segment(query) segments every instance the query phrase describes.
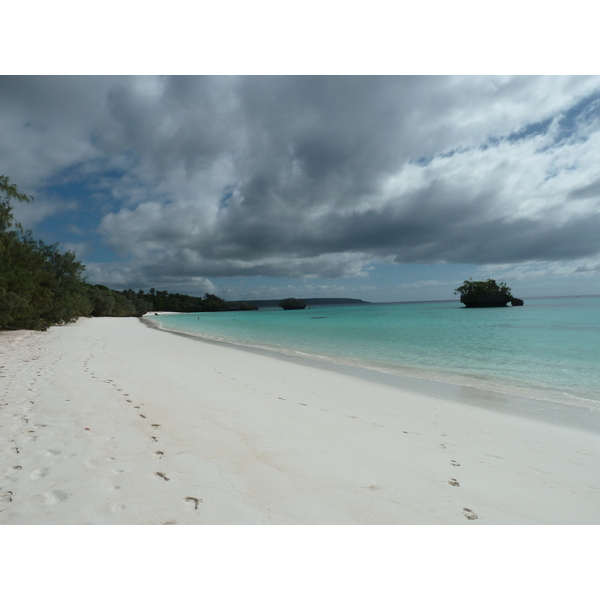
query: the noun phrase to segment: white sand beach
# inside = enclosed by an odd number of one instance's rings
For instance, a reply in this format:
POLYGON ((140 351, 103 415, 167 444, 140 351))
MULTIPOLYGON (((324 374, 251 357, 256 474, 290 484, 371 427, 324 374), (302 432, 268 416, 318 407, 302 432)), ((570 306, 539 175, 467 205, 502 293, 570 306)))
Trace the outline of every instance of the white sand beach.
POLYGON ((137 319, 97 318, 40 332, 22 331, 0 333, 0 524, 465 524, 600 524, 600 434, 445 400, 323 369, 152 329, 137 319))

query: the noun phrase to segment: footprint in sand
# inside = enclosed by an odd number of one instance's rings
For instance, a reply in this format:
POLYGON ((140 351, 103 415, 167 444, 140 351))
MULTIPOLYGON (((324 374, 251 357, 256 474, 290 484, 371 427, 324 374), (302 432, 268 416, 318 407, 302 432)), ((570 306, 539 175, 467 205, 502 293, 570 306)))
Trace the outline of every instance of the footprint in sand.
POLYGON ((161 457, 165 454, 164 453, 163 451, 157 451, 153 453, 157 456, 159 457, 157 458, 163 458, 161 457))
POLYGON ((20 465, 16 465, 9 468, 7 472, 5 474, 6 476, 10 476, 15 474, 19 472, 22 468, 20 465))
POLYGON ((451 479, 447 482, 452 486, 458 487, 460 485, 459 482, 455 479, 451 479))
POLYGON ((38 468, 31 472, 30 477, 32 479, 39 479, 44 477, 48 474, 49 470, 50 469, 44 468, 38 468))
POLYGON ((144 415, 142 414, 138 415, 142 418, 145 418, 143 419, 148 418, 144 415))
POLYGON ((197 510, 198 508, 199 503, 203 502, 202 501, 202 499, 199 499, 195 497, 185 497, 184 500, 184 502, 194 503, 194 510, 197 510))
POLYGON ((47 492, 43 494, 44 503, 48 506, 51 506, 63 502, 67 500, 69 496, 67 493, 58 490, 56 491, 47 492))
POLYGON ((467 508, 463 508, 463 513, 465 517, 469 520, 474 520, 478 519, 478 517, 471 509, 467 508))
POLYGON ((8 492, 0 493, 0 503, 8 503, 12 502, 12 498, 13 492, 11 491, 6 491, 8 492))
POLYGON ((151 427, 155 429, 161 426, 159 425, 161 424, 152 424, 151 427))
POLYGON ((460 463, 457 462, 453 460, 450 461, 451 465, 456 467, 460 466, 460 463))
POLYGON ((151 440, 152 438, 156 443, 158 440, 158 438, 154 436, 151 436, 151 440))
POLYGON ((166 481, 169 481, 170 479, 164 473, 160 472, 155 472, 155 476, 156 475, 160 477, 166 481))

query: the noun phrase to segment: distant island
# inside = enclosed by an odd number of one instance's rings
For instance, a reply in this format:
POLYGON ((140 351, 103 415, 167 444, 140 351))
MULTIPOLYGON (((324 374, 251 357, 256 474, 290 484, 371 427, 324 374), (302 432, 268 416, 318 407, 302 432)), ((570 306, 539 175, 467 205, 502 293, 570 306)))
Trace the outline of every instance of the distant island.
MULTIPOLYGON (((369 302, 358 299, 346 298, 303 298, 303 299, 307 306, 314 305, 324 305, 347 304, 371 304, 369 302)), ((274 299, 272 300, 246 300, 236 301, 236 303, 245 303, 250 304, 259 308, 264 307, 278 307, 282 299, 274 299)))
POLYGON ((291 297, 284 299, 280 301, 278 305, 284 310, 301 310, 306 308, 306 303, 304 300, 291 297))
POLYGON ((460 294, 460 301, 468 308, 495 307, 506 307, 507 303, 511 302, 512 306, 523 306, 523 300, 516 298, 512 295, 511 290, 505 283, 501 282, 499 284, 493 279, 488 279, 484 281, 465 280, 462 286, 455 289, 454 294, 460 294))

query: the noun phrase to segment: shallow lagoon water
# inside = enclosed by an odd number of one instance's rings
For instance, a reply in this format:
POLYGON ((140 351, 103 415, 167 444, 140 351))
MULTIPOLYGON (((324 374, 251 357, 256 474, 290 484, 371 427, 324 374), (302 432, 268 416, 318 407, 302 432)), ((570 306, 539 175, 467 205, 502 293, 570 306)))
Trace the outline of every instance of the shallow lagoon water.
POLYGON ((358 366, 382 372, 456 384, 579 406, 600 406, 600 297, 526 299, 524 307, 466 309, 458 302, 436 302, 339 306, 316 306, 300 311, 266 310, 223 313, 192 313, 152 317, 162 328, 189 334, 209 340, 221 341, 252 348, 262 348, 291 356, 315 358, 343 365, 358 366))

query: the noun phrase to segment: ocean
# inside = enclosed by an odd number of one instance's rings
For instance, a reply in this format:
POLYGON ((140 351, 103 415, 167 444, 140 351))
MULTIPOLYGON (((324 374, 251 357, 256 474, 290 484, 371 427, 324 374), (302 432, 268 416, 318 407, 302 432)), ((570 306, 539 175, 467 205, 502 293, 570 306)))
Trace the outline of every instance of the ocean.
POLYGON ((342 365, 362 367, 380 372, 448 383, 582 407, 600 407, 600 296, 526 299, 523 307, 466 309, 458 301, 442 302, 317 306, 298 311, 267 310, 243 312, 175 314, 151 317, 161 328, 211 340, 298 357, 317 359, 342 365))

